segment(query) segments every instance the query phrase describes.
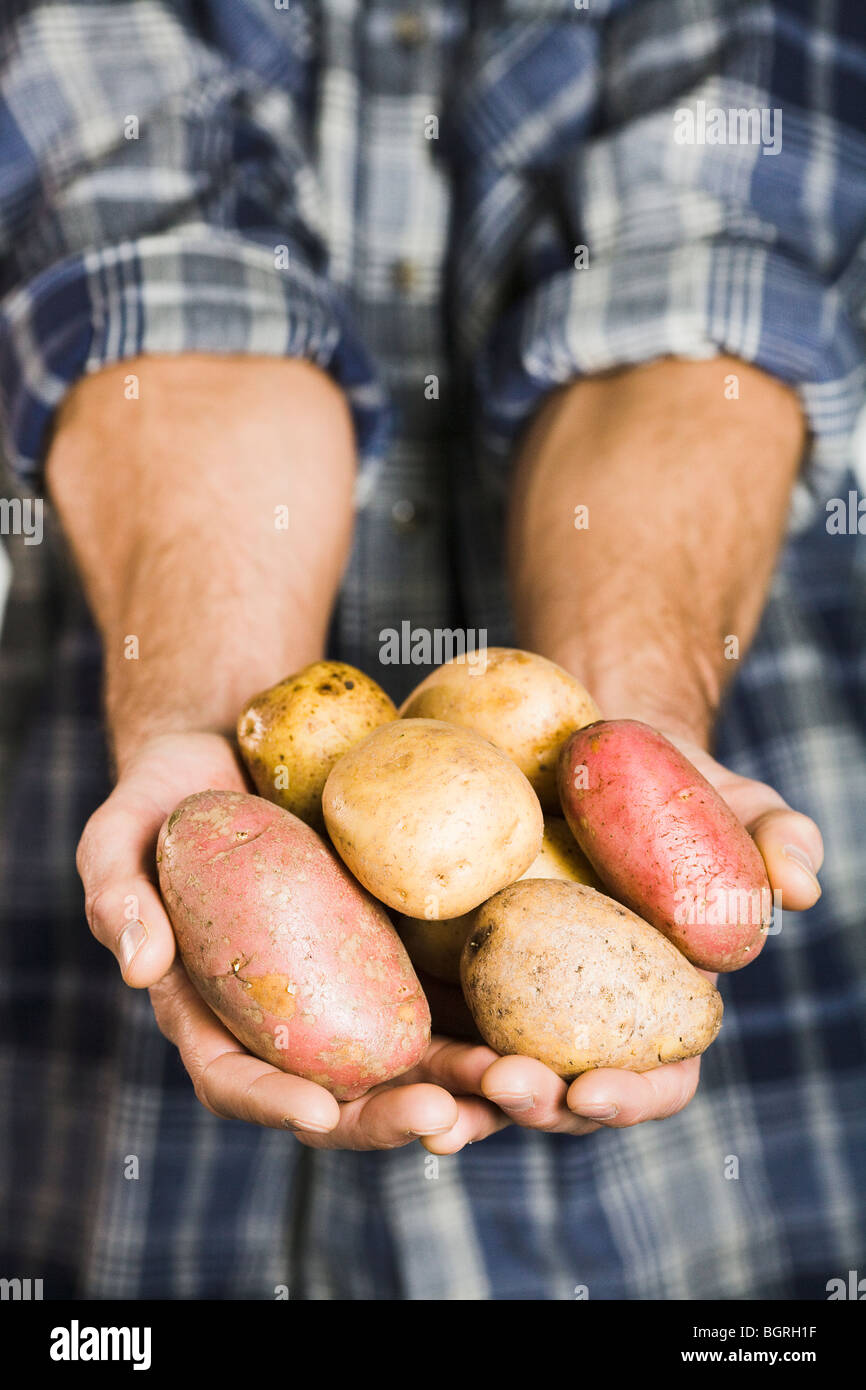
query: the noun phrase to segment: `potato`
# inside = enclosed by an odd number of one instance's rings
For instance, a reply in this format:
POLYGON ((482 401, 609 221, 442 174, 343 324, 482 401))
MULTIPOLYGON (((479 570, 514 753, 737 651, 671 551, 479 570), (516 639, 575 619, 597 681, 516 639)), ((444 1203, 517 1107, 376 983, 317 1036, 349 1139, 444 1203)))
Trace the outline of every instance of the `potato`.
MULTIPOLYGON (((453 984, 460 983, 460 960, 464 944, 473 927, 475 912, 469 912, 453 919, 438 921, 403 916, 397 920, 397 928, 413 964, 437 979, 453 984)), ((579 849, 565 821, 558 817, 545 817, 542 844, 539 854, 521 878, 548 878, 581 882, 600 889, 600 883, 594 871, 579 849)))
POLYGON ((445 663, 426 677, 400 708, 401 716, 439 719, 476 731, 506 753, 526 775, 545 809, 560 814, 556 780, 557 757, 568 734, 601 716, 598 708, 581 683, 556 664, 536 654, 515 649, 486 648, 486 661, 479 660, 483 653, 473 653, 471 662, 464 657, 445 663))
POLYGON ((564 819, 558 816, 545 816, 542 846, 538 856, 522 876, 523 879, 556 879, 583 883, 600 890, 602 885, 591 865, 580 849, 564 819))
POLYGON ((632 720, 602 721, 575 734, 564 747, 560 764, 560 794, 567 821, 579 844, 610 891, 673 941, 692 963, 708 970, 733 971, 758 957, 772 911, 772 896, 763 860, 753 840, 724 800, 675 745, 647 725, 632 720))
POLYGON ((162 826, 156 851, 160 885, 187 973, 209 1007, 252 1053, 275 1066, 323 1085, 340 1101, 350 1100, 415 1065, 429 1042, 430 1020, 428 1005, 404 949, 384 910, 364 893, 314 831, 287 812, 255 796, 226 791, 204 791, 183 800, 162 826))
POLYGON ((525 880, 503 889, 479 909, 460 964, 464 996, 482 1037, 497 1052, 535 1057, 567 1080, 596 1067, 616 1067, 638 1072, 702 1053, 716 1037, 721 1023, 723 1001, 715 988, 663 936, 629 910, 586 885, 551 880, 525 880))
POLYGON ((526 778, 508 758, 479 735, 440 721, 405 718, 376 730, 337 761, 326 783, 323 798, 324 821, 335 848, 361 883, 385 904, 412 917, 447 919, 471 910, 497 890, 519 877, 535 858, 541 845, 543 823, 540 806, 526 778))
POLYGON ((470 911, 457 917, 441 921, 402 916, 397 919, 396 926, 413 966, 438 980, 454 985, 460 985, 460 959, 465 941, 472 929, 475 918, 475 911, 470 911))
POLYGON ((397 718, 397 709, 385 692, 360 670, 338 661, 318 661, 248 700, 237 722, 237 738, 243 757, 258 793, 321 831, 324 827, 321 806, 322 789, 333 765, 343 753, 377 727, 397 718))

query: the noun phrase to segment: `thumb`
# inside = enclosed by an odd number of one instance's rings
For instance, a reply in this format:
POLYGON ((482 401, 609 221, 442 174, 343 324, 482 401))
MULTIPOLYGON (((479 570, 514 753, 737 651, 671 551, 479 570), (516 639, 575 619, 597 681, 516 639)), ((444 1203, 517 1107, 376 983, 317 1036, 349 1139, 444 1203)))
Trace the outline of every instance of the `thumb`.
POLYGON ((156 841, 161 822, 155 823, 153 812, 142 814, 142 807, 129 805, 120 785, 88 821, 78 847, 77 866, 85 891, 85 913, 93 936, 116 956, 126 983, 138 989, 152 986, 166 974, 175 959, 175 940, 172 927, 151 877, 156 841))

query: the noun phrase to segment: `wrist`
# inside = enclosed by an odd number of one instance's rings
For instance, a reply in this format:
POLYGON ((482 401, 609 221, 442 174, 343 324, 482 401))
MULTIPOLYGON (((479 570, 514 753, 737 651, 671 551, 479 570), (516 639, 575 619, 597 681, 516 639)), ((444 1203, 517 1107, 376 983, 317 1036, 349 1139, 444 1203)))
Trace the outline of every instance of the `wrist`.
POLYGON ((637 719, 667 734, 675 734, 709 750, 718 707, 719 691, 694 669, 694 663, 671 663, 662 657, 657 663, 649 657, 636 671, 624 660, 618 668, 589 665, 587 676, 588 686, 606 719, 637 719))
POLYGON ((594 643, 570 637, 566 640, 547 641, 539 635, 530 646, 566 669, 584 684, 599 707, 604 719, 637 719, 668 735, 673 735, 710 750, 721 693, 721 683, 710 662, 684 650, 674 652, 670 645, 641 648, 636 641, 619 640, 599 650, 594 643))
POLYGON ((250 697, 323 656, 324 638, 312 633, 307 641, 295 640, 271 651, 263 644, 238 665, 239 640, 228 635, 215 649, 192 645, 172 657, 141 654, 139 659, 127 660, 115 653, 123 648, 119 638, 105 646, 114 652, 113 659, 106 659, 104 704, 109 744, 116 769, 120 774, 145 743, 170 735, 209 734, 234 742, 238 714, 250 697), (232 652, 231 666, 226 664, 226 652, 232 652))
POLYGON ((713 731, 713 716, 707 711, 673 700, 667 701, 660 697, 649 698, 645 693, 620 690, 611 698, 597 699, 604 718, 637 720, 648 725, 669 737, 680 738, 707 751, 711 751, 713 731))
POLYGON ((163 711, 148 717, 122 716, 108 719, 108 731, 109 745, 116 776, 121 777, 146 746, 159 742, 165 742, 168 747, 172 739, 191 735, 222 739, 230 743, 234 742, 234 728, 227 725, 221 727, 204 719, 195 719, 181 712, 174 714, 163 711))

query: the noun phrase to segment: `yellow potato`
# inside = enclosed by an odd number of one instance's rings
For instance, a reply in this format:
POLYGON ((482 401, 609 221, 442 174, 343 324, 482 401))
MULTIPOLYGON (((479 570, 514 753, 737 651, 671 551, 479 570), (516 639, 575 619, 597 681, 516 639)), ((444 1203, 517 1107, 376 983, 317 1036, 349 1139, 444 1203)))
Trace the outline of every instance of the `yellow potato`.
POLYGON ((537 798, 520 770, 488 741, 473 732, 433 720, 407 718, 378 728, 336 762, 324 788, 323 808, 326 827, 336 850, 361 883, 387 906, 413 917, 448 919, 472 910, 499 889, 519 877, 539 853, 544 822, 537 798))
MULTIPOLYGON (((465 942, 472 929, 477 913, 469 912, 453 919, 438 921, 402 916, 397 923, 397 928, 413 964, 437 979, 456 985, 460 983, 460 960, 465 942)), ((523 875, 522 879, 542 878, 579 882, 599 889, 601 885, 593 869, 577 845, 565 821, 558 817, 545 817, 542 846, 538 855, 523 875)))
POLYGON ((470 934, 475 917, 475 910, 453 918, 441 921, 402 916, 396 922, 397 929, 413 965, 437 979, 450 984, 460 985, 460 960, 466 938, 470 934))
POLYGON ((461 958, 461 981, 466 1001, 484 1041, 503 1055, 516 1054, 537 1058, 566 1080, 595 1067, 615 1067, 640 1072, 702 1053, 714 1039, 721 1025, 722 1001, 717 991, 662 934, 624 907, 584 884, 538 879, 513 883, 479 908, 461 958))
POLYGON ((324 828, 321 801, 324 784, 333 765, 351 747, 365 738, 372 730, 397 718, 397 709, 385 692, 363 672, 340 661, 318 661, 250 699, 238 718, 237 733, 240 750, 258 793, 320 831, 324 828))
POLYGON ((538 856, 522 876, 523 879, 556 879, 581 883, 600 890, 601 882, 575 840, 565 820, 558 816, 545 816, 542 846, 538 856))
POLYGON ((558 665, 536 654, 509 648, 487 648, 485 661, 473 652, 471 662, 459 657, 441 666, 426 677, 401 707, 401 716, 431 718, 473 729, 505 752, 527 776, 544 809, 560 814, 556 780, 558 751, 572 732, 601 718, 601 712, 581 683, 558 665))

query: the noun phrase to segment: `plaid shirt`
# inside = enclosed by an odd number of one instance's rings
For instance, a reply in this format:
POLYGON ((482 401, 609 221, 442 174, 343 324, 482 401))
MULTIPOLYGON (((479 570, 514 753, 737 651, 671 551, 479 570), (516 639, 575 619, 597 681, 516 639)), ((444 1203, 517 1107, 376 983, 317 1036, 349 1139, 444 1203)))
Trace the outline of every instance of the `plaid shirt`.
MULTIPOLYGON (((19 486, 39 490, 47 427, 68 386, 84 373, 139 352, 243 352, 309 356, 342 382, 355 412, 362 463, 355 547, 332 632, 332 650, 376 674, 380 630, 401 625, 486 627, 490 643, 511 640, 499 545, 507 458, 518 429, 547 390, 582 374, 660 357, 735 353, 797 386, 813 436, 764 623, 721 717, 718 754, 733 767, 766 780, 823 826, 828 847, 820 904, 786 923, 752 968, 723 981, 727 1018, 692 1106, 665 1123, 574 1139, 511 1129, 454 1157, 434 1160, 416 1145, 391 1154, 309 1153, 285 1135, 216 1119, 202 1109, 142 995, 128 990, 85 927, 73 847, 108 784, 99 702, 99 644, 54 526, 41 548, 10 538, 14 572, 3 637, 0 995, 0 1275, 44 1278, 46 1297, 275 1297, 393 1299, 590 1298, 824 1298, 827 1279, 866 1269, 862 1185, 866 1156, 863 821, 866 804, 866 557, 859 538, 827 531, 824 502, 852 488, 850 432, 863 395, 866 280, 866 26, 858 0, 593 0, 585 12, 568 0, 450 0, 414 7, 391 0, 200 0, 7 0, 0 23, 0 365, 5 451, 19 486), (760 138, 710 143, 731 111, 765 112, 760 138)), ((398 699, 424 670, 387 666, 380 676, 398 699)))

